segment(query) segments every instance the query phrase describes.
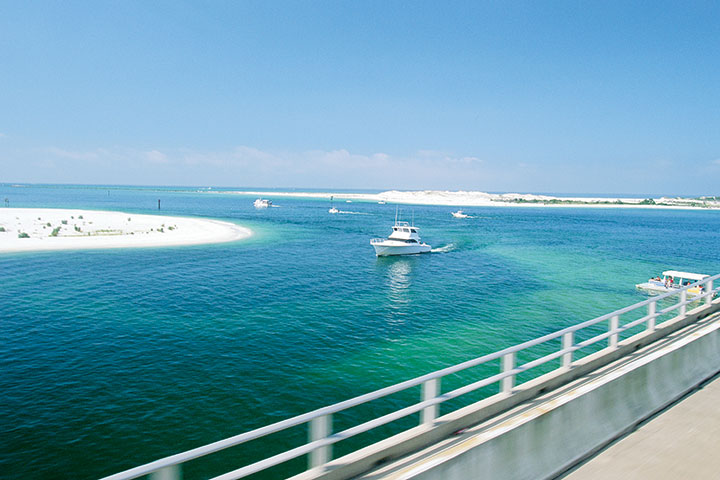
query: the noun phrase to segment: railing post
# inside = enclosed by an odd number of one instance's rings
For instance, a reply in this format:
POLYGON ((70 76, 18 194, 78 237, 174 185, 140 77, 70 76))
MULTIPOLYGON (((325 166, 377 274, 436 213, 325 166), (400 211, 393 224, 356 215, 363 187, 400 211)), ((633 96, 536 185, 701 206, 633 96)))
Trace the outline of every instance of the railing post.
POLYGON ((686 312, 687 290, 683 290, 681 293, 680 298, 680 304, 681 302, 680 311, 680 316, 686 316, 686 312))
MULTIPOLYGON (((562 349, 565 350, 572 348, 574 341, 574 332, 571 331, 564 334, 562 338, 562 349)), ((569 369, 572 363, 573 354, 572 350, 562 355, 562 367, 569 369)))
MULTIPOLYGON (((439 395, 440 387, 440 378, 436 379, 433 379, 426 381, 422 384, 422 401, 431 400, 439 395)), ((437 404, 424 408, 421 413, 420 423, 423 424, 432 423, 438 415, 439 405, 437 404)))
POLYGON ((708 306, 712 303, 712 299, 713 293, 712 295, 713 287, 713 282, 714 281, 710 280, 706 282, 705 287, 705 292, 707 295, 705 298, 705 302, 708 306))
POLYGON ((648 304, 648 316, 649 316, 647 324, 647 330, 652 331, 656 331, 656 308, 657 302, 653 301, 648 304))
MULTIPOLYGON (((312 419, 309 425, 309 441, 311 442, 323 439, 330 435, 332 426, 332 415, 328 414, 312 419)), ((310 452, 309 457, 309 468, 311 469, 323 465, 331 460, 332 450, 332 446, 330 445, 317 448, 310 452)))
MULTIPOLYGON (((610 332, 613 332, 617 330, 619 326, 619 315, 613 315, 610 320, 610 332)), ((619 333, 612 333, 609 338, 609 347, 613 348, 617 348, 618 345, 619 333)))
POLYGON ((162 468, 150 474, 149 477, 150 480, 182 480, 182 473, 180 465, 172 465, 167 467, 162 468))
MULTIPOLYGON (((515 367, 515 355, 517 355, 514 352, 503 355, 502 360, 502 373, 507 372, 513 370, 515 367)), ((501 392, 509 394, 511 393, 514 386, 515 380, 515 375, 511 375, 506 377, 501 380, 501 392)))

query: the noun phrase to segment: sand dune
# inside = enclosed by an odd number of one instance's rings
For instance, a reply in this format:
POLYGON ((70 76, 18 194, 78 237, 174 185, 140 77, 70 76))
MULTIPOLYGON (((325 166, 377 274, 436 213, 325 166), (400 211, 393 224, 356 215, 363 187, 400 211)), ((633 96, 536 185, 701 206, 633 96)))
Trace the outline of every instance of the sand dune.
POLYGON ((275 198, 281 197, 325 198, 329 200, 332 195, 337 201, 350 200, 373 202, 382 201, 395 204, 462 206, 488 206, 557 207, 592 207, 615 208, 720 208, 720 202, 715 198, 700 199, 696 198, 664 197, 654 198, 588 197, 563 197, 544 195, 513 193, 496 194, 477 191, 445 191, 435 190, 407 191, 392 190, 379 193, 292 192, 260 191, 243 191, 207 192, 211 193, 225 193, 275 198))

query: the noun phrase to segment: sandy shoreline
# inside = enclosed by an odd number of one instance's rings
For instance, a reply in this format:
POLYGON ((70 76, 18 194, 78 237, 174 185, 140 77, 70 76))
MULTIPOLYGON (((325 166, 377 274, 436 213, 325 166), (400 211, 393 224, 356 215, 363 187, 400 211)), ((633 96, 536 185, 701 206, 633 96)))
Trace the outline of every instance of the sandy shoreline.
POLYGON ((191 245, 229 242, 252 236, 252 230, 232 223, 214 220, 179 217, 133 214, 112 211, 24 208, 1 208, 0 213, 0 252, 15 252, 45 250, 91 249, 149 247, 191 245))
POLYGON ((404 191, 392 190, 374 194, 358 193, 311 192, 240 191, 220 191, 206 193, 243 195, 274 198, 288 197, 305 198, 324 198, 328 199, 332 196, 339 201, 347 200, 373 202, 382 202, 398 204, 437 205, 464 207, 509 207, 560 207, 583 208, 661 208, 684 209, 720 209, 720 201, 713 199, 704 200, 689 198, 671 197, 663 197, 647 199, 640 198, 600 197, 558 197, 554 196, 516 193, 494 194, 477 191, 404 191))

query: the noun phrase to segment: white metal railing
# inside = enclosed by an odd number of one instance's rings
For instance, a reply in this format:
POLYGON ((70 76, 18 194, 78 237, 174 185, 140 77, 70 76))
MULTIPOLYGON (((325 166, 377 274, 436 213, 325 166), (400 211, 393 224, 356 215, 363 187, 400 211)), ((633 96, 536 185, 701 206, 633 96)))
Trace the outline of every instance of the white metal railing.
POLYGON ((332 459, 332 445, 340 441, 419 412, 421 425, 431 423, 437 418, 440 404, 487 386, 498 383, 500 392, 511 395, 515 386, 516 375, 556 359, 561 359, 559 369, 572 368, 574 352, 607 339, 609 349, 617 349, 621 333, 645 323, 647 331, 654 331, 658 328, 657 318, 679 309, 679 316, 686 316, 687 304, 704 301, 704 308, 709 310, 714 296, 720 288, 713 289, 713 281, 720 278, 719 273, 671 292, 656 296, 610 313, 526 342, 369 393, 288 419, 106 477, 101 480, 127 480, 150 474, 155 479, 172 479, 179 478, 182 463, 303 424, 309 424, 308 443, 216 477, 212 480, 228 480, 241 478, 307 454, 310 468, 320 467, 332 459), (332 417, 335 413, 412 388, 421 385, 421 401, 391 413, 373 419, 336 433, 332 433, 332 417), (440 389, 442 378, 501 358, 501 368, 499 373, 444 393, 440 389), (520 365, 516 365, 518 352, 559 338, 561 339, 561 349, 520 365), (576 332, 593 326, 609 320, 609 327, 607 331, 580 342, 575 342, 576 332), (621 326, 620 321, 621 316, 643 308, 647 309, 646 315, 621 326), (661 310, 657 309, 659 301, 667 299, 679 295, 680 301, 661 310), (698 286, 704 286, 701 295, 687 299, 687 290, 698 286))

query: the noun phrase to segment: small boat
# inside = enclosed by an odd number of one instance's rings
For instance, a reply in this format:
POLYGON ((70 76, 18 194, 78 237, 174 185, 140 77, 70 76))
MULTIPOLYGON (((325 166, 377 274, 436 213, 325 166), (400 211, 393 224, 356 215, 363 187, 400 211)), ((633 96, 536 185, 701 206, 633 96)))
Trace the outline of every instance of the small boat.
POLYGON ((418 233, 418 227, 411 225, 407 222, 397 221, 397 212, 395 224, 392 228, 392 232, 387 239, 376 238, 371 240, 370 243, 375 250, 377 256, 411 255, 430 252, 432 246, 421 242, 418 233))
POLYGON ((352 200, 346 200, 346 203, 352 203, 352 200))
POLYGON ((331 196, 331 207, 328 211, 329 213, 334 214, 340 213, 338 209, 334 207, 333 200, 333 196, 331 196))
MULTIPOLYGON (((636 288, 647 291, 652 294, 659 294, 676 291, 688 285, 708 277, 708 275, 669 270, 662 272, 662 278, 659 276, 649 279, 646 283, 636 284, 636 288)), ((687 290, 688 297, 698 296, 703 293, 703 289, 700 285, 687 290)))
POLYGON ((386 201, 382 200, 381 200, 377 202, 378 204, 382 205, 386 204, 386 201))
POLYGON ((263 199, 259 198, 255 200, 253 204, 255 208, 267 208, 271 206, 272 205, 272 201, 268 199, 263 199))
POLYGON ((457 212, 451 212, 451 215, 456 218, 468 218, 468 215, 463 213, 462 210, 458 210, 457 212))

